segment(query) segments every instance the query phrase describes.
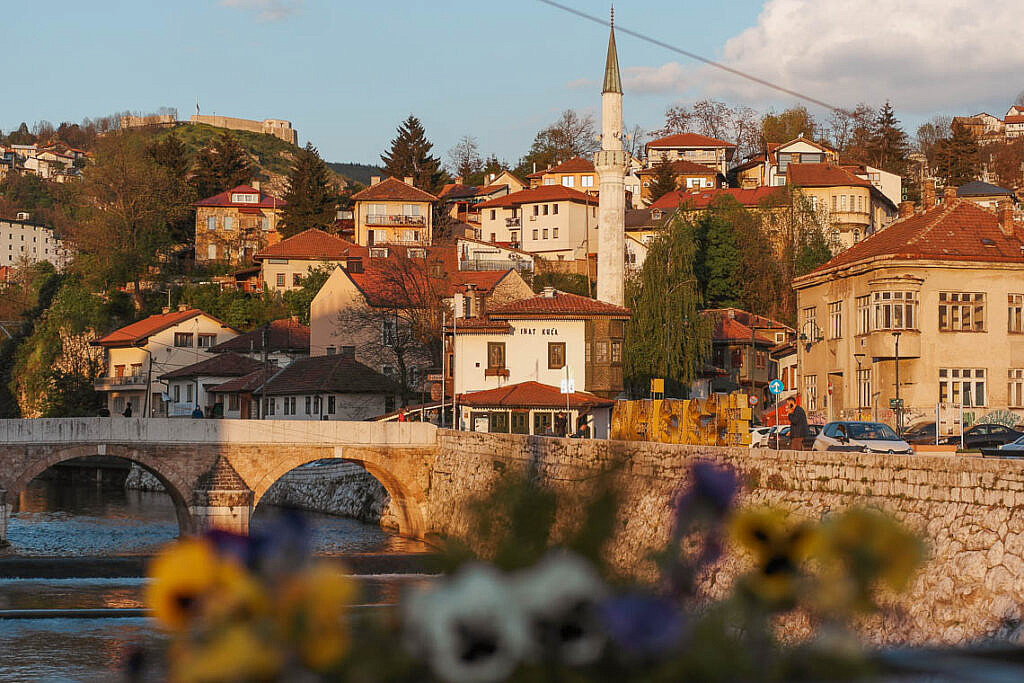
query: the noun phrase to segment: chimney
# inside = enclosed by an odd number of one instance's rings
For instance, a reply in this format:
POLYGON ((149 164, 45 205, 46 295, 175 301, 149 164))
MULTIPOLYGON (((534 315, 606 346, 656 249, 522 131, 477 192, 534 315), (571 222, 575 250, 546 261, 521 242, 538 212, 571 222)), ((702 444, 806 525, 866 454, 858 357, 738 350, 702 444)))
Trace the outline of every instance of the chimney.
POLYGON ((548 286, 543 288, 541 296, 545 298, 556 298, 557 292, 555 288, 551 286, 548 286))
POLYGON ((997 212, 1000 231, 1003 235, 1009 237, 1014 235, 1014 215, 1013 204, 1007 200, 999 201, 997 212))
POLYGON ((178 312, 183 312, 187 310, 188 310, 188 306, 184 303, 180 303, 177 308, 178 312))
POLYGON ((404 178, 404 182, 409 185, 414 185, 414 178, 410 176, 408 176, 404 178))
POLYGON ((459 175, 454 178, 454 183, 459 185, 463 184, 463 176, 459 175))
POLYGON ((253 180, 251 185, 257 192, 261 191, 261 182, 258 180, 253 180))
POLYGON ((922 210, 927 211, 934 207, 936 202, 935 187, 934 179, 926 179, 923 184, 922 197, 922 210))
POLYGON ((899 218, 905 218, 914 215, 916 207, 914 202, 910 201, 902 201, 899 206, 899 218))
POLYGON ((957 198, 957 188, 952 186, 946 186, 943 191, 943 203, 948 206, 952 204, 957 198))
POLYGON ((381 181, 381 176, 378 176, 374 175, 376 176, 371 176, 371 186, 379 184, 381 181))
POLYGON ((163 306, 161 310, 162 314, 167 314, 170 312, 170 308, 166 306, 163 306))

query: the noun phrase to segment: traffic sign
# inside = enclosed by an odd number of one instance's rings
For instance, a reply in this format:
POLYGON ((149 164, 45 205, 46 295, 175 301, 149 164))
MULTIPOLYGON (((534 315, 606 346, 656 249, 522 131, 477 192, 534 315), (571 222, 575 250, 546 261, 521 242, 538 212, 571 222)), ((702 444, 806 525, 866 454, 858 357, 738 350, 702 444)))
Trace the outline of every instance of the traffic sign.
POLYGON ((895 410, 899 410, 903 408, 904 402, 902 398, 896 399, 898 398, 890 398, 889 405, 890 409, 895 410))
POLYGON ((752 407, 757 405, 758 401, 758 397, 755 395, 750 395, 748 398, 749 403, 752 407))
POLYGON ((563 378, 560 382, 560 392, 563 394, 571 394, 575 393, 575 384, 573 378, 563 378))
POLYGON ((781 394, 784 390, 784 383, 778 379, 774 379, 769 383, 768 388, 770 393, 774 395, 781 394))

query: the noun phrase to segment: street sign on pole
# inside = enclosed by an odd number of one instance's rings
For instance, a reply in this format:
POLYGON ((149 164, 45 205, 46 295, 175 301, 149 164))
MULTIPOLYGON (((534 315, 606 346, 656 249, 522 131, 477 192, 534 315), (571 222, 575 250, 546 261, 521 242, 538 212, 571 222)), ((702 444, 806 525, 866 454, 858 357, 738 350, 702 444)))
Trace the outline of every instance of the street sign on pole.
POLYGON ((774 379, 769 383, 768 388, 770 393, 774 395, 780 395, 784 390, 784 383, 779 379, 774 379))
POLYGON ((752 407, 756 406, 758 402, 758 397, 755 395, 751 395, 748 397, 749 405, 752 407))
POLYGON ((575 388, 574 379, 570 378, 563 378, 560 382, 560 392, 563 394, 570 394, 575 393, 575 388))
POLYGON ((889 406, 891 410, 901 410, 903 407, 903 398, 891 398, 889 402, 889 406))

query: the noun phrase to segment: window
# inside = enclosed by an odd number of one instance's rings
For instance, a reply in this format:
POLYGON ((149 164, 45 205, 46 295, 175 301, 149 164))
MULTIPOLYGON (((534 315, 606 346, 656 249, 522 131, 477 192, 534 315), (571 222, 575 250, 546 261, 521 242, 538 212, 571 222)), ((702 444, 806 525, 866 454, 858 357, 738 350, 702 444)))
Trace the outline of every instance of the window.
POLYGON ((869 333, 871 328, 870 295, 857 297, 855 301, 857 318, 857 335, 863 335, 869 333))
POLYGON ((262 231, 270 231, 270 222, 268 217, 264 216, 260 218, 260 226, 262 231))
POLYGON ((803 309, 801 333, 807 335, 812 342, 819 337, 819 329, 816 322, 816 307, 812 306, 803 309))
MULTIPOLYGON (((370 248, 369 253, 370 258, 387 258, 388 252, 387 248, 370 248)), ((382 231, 374 231, 380 233, 380 236, 374 239, 384 239, 382 231)))
POLYGON ((941 368, 939 372, 939 402, 949 402, 967 407, 981 407, 986 405, 987 399, 985 378, 986 370, 982 368, 941 368))
POLYGON ((547 186, 555 185, 556 183, 556 179, 552 177, 546 177, 548 178, 544 178, 543 184, 547 186))
POLYGON ((593 187, 594 181, 594 175, 582 175, 581 178, 581 187, 593 187))
POLYGON ((762 370, 767 367, 767 352, 762 350, 755 350, 755 368, 762 370))
POLYGON ((175 333, 174 338, 174 346, 181 348, 191 348, 193 345, 193 333, 175 333))
POLYGON ((543 206, 542 204, 542 215, 548 215, 549 213, 549 206, 548 204, 544 204, 543 206))
POLYGON ((1024 333, 1024 294, 1008 294, 1008 332, 1018 334, 1024 333))
MULTIPOLYGON (((421 248, 409 248, 407 253, 408 253, 409 258, 426 258, 426 253, 425 249, 421 248)), ((493 232, 490 240, 494 241, 495 234, 493 232)))
POLYGON ((193 386, 190 382, 186 387, 186 402, 190 404, 193 403, 193 386))
POLYGON ((611 341, 611 361, 613 364, 617 363, 621 363, 622 359, 622 342, 616 341, 611 341))
POLYGON ((225 216, 223 219, 223 229, 226 231, 233 230, 233 217, 229 216, 225 216))
POLYGON ((327 398, 327 413, 333 416, 336 412, 336 397, 333 395, 329 395, 327 398))
POLYGON ((285 285, 285 273, 276 273, 276 286, 282 289, 285 285))
POLYGON ((233 193, 231 201, 234 203, 259 203, 259 197, 258 193, 233 193))
POLYGON ((838 339, 842 337, 842 301, 828 303, 829 317, 829 339, 838 339))
POLYGON ((199 334, 197 340, 198 348, 209 348, 213 347, 216 343, 217 334, 199 334))
POLYGON ((609 345, 607 341, 598 341, 596 344, 596 362, 600 364, 609 363, 609 345))
POLYGON ((131 376, 135 378, 141 378, 142 372, 142 363, 133 363, 131 366, 131 376))
POLYGON ((537 240, 538 238, 538 231, 537 229, 533 229, 532 232, 532 236, 533 240, 537 240))
POLYGON ((307 416, 312 414, 312 396, 305 396, 304 407, 304 411, 307 416))
POLYGON ((592 360, 592 344, 589 342, 585 342, 585 363, 589 364, 592 360))
POLYGON ((334 346, 327 346, 326 349, 326 355, 330 356, 335 355, 336 355, 338 349, 334 346))
POLYGON ((939 292, 939 331, 980 332, 985 332, 985 293, 949 292, 939 292))
POLYGON ((556 228, 552 228, 552 238, 554 239, 558 239, 558 236, 559 230, 556 226, 556 228))
POLYGON ((818 392, 816 375, 809 375, 804 377, 804 401, 808 410, 815 411, 818 409, 817 402, 818 392))
POLYGON ((208 216, 206 220, 207 222, 207 229, 214 232, 217 228, 217 220, 216 216, 208 216))
POLYGON ((865 369, 857 370, 858 404, 857 408, 870 408, 872 404, 872 395, 871 368, 865 369))
POLYGON ((548 342, 548 369, 560 369, 566 366, 566 344, 563 342, 548 342))
POLYGON ((1010 368, 1008 371, 1008 406, 1014 408, 1020 408, 1024 407, 1024 368, 1010 368))
POLYGON ((552 215, 558 215, 558 204, 556 203, 551 205, 551 211, 552 215))
POLYGON ((533 216, 538 216, 539 214, 540 209, 540 205, 539 205, 534 204, 532 208, 533 212, 533 216))
POLYGON ((881 291, 872 293, 874 312, 874 330, 890 330, 917 329, 917 293, 910 291, 881 291))
POLYGON ((487 355, 488 369, 505 369, 505 343, 501 342, 488 342, 487 349, 487 355))
POLYGON ((217 260, 217 246, 214 244, 209 244, 207 249, 208 255, 207 254, 208 259, 213 260, 217 260))
POLYGON ((298 287, 301 285, 301 281, 302 275, 299 273, 292 273, 292 287, 298 287))
POLYGON ((420 206, 415 204, 407 204, 403 206, 403 215, 408 216, 420 216, 420 206))
POLYGON ((832 194, 831 199, 831 209, 833 212, 837 211, 838 207, 837 206, 837 196, 832 194))
POLYGON ((173 387, 172 398, 174 403, 180 403, 180 385, 175 384, 173 387))
POLYGON ((239 410, 239 396, 236 394, 228 394, 228 410, 233 411, 239 410))
POLYGON ((561 181, 562 185, 566 187, 573 187, 575 182, 574 176, 568 175, 570 176, 562 176, 561 181))
POLYGON ((381 321, 381 342, 382 346, 389 348, 393 347, 396 343, 397 339, 397 318, 391 317, 387 317, 381 321))
POLYGON ((546 240, 547 238, 548 240, 548 228, 547 230, 546 228, 542 230, 542 238, 546 240))

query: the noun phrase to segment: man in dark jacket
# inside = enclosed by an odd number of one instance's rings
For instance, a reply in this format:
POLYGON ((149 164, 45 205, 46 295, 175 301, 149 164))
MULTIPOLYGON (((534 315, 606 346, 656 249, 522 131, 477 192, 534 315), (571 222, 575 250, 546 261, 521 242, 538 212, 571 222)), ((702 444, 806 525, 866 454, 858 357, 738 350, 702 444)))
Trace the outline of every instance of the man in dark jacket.
POLYGON ((804 441, 808 435, 808 425, 806 413, 796 402, 794 398, 788 399, 791 447, 792 450, 804 450, 804 441))

